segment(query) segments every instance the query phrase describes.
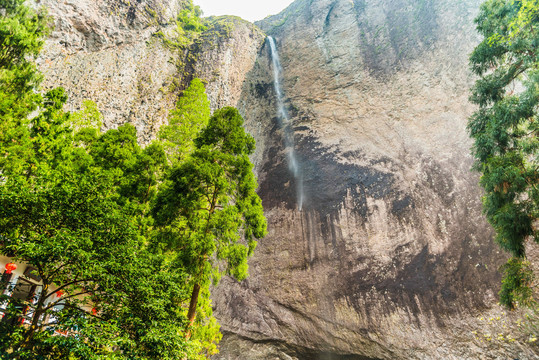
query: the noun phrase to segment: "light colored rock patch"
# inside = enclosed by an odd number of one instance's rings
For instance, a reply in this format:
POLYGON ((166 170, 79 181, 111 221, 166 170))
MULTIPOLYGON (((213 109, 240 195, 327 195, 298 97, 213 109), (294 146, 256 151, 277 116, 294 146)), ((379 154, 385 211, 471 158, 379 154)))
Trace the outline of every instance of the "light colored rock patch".
POLYGON ((181 9, 182 0, 108 1, 72 0, 59 2, 50 0, 43 0, 38 4, 47 8, 55 26, 54 30, 38 60, 39 68, 45 74, 44 89, 61 86, 67 90, 69 97, 67 106, 70 111, 77 111, 85 99, 94 101, 104 116, 104 129, 114 128, 128 121, 137 127, 140 142, 145 144, 154 139, 160 126, 166 123, 169 110, 173 108, 180 91, 187 86, 184 82, 193 77, 199 77, 206 81, 207 93, 213 110, 225 106, 237 106, 244 78, 253 65, 264 34, 253 25, 240 19, 230 19, 235 24, 232 32, 226 36, 214 38, 211 44, 205 44, 199 54, 193 55, 166 47, 155 35, 160 29, 169 34, 174 25, 167 25, 181 9), (187 74, 177 64, 187 64, 187 58, 197 58, 192 74, 187 74))

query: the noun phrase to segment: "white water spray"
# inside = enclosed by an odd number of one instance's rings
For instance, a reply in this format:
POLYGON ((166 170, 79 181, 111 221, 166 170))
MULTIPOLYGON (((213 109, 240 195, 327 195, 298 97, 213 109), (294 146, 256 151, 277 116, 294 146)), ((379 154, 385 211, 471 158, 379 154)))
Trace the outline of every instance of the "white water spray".
POLYGON ((277 98, 277 113, 282 130, 283 128, 285 150, 287 154, 287 158, 289 170, 294 177, 296 184, 296 191, 298 208, 301 212, 304 199, 303 176, 295 153, 294 134, 292 126, 286 109, 284 105, 284 99, 282 87, 280 81, 282 70, 279 57, 274 39, 269 35, 268 40, 270 45, 273 69, 274 81, 274 87, 277 98))

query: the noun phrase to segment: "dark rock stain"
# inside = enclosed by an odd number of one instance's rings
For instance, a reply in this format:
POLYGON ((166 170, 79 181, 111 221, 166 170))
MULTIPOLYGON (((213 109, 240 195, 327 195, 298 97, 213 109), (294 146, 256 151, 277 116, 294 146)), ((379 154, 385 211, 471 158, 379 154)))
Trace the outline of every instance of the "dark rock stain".
POLYGON ((337 1, 336 1, 332 3, 328 11, 328 13, 325 19, 324 24, 324 33, 329 28, 332 15, 333 12, 337 3, 337 1))
POLYGON ((413 200, 408 194, 404 198, 393 201, 391 211, 395 214, 402 214, 407 210, 415 208, 413 200))
POLYGON ((268 95, 272 90, 274 84, 268 83, 257 82, 257 83, 253 85, 254 91, 254 92, 258 98, 266 98, 268 95))
POLYGON ((382 269, 372 259, 363 258, 356 261, 371 263, 365 270, 353 272, 345 271, 350 265, 341 264, 342 270, 334 280, 340 281, 341 286, 336 286, 335 298, 346 298, 359 314, 364 310, 369 314, 379 314, 378 306, 383 305, 385 313, 391 313, 399 309, 408 309, 414 318, 414 322, 419 325, 419 315, 428 311, 432 311, 439 326, 444 326, 443 317, 472 308, 478 310, 484 309, 489 306, 485 301, 485 294, 502 279, 500 274, 479 264, 486 259, 490 260, 502 257, 487 246, 476 247, 467 236, 463 241, 451 244, 443 254, 432 254, 429 250, 429 246, 425 245, 420 252, 410 257, 406 255, 409 244, 402 245, 396 248, 393 263, 382 269), (367 302, 363 301, 373 288, 380 300, 367 302))
POLYGON ((129 24, 132 26, 136 18, 136 7, 134 6, 130 6, 127 13, 126 18, 129 24))
POLYGON ((455 201, 455 196, 454 191, 455 185, 451 174, 443 170, 443 167, 438 162, 431 158, 422 158, 422 170, 426 173, 427 181, 426 186, 430 188, 438 194, 445 205, 448 207, 455 201))
MULTIPOLYGON (((395 201, 399 200, 399 193, 394 188, 394 178, 392 174, 383 172, 372 167, 340 163, 336 161, 335 150, 322 146, 315 137, 307 136, 297 136, 296 154, 300 165, 303 182, 305 197, 303 207, 304 211, 316 211, 322 219, 335 217, 349 193, 353 200, 352 211, 364 217, 368 216, 367 197, 378 199, 389 197, 395 197, 395 201)), ((297 198, 295 180, 289 170, 282 146, 283 141, 274 138, 282 135, 280 131, 272 131, 271 135, 275 140, 266 154, 266 161, 262 170, 266 175, 260 185, 259 192, 265 208, 272 208, 284 205, 288 209, 297 209, 297 198)))

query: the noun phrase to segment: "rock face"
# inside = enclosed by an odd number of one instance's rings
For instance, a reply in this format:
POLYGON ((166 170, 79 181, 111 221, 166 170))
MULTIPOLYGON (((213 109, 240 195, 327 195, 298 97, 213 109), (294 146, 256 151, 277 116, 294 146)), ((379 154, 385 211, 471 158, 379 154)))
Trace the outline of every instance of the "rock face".
POLYGON ((471 22, 481 1, 417 0, 298 0, 282 13, 257 24, 276 40, 283 68, 283 89, 290 121, 288 130, 277 115, 270 47, 266 42, 245 84, 240 107, 247 120, 247 128, 257 139, 256 167, 270 234, 260 242, 250 266, 250 277, 241 284, 228 279, 215 295, 216 313, 226 334, 219 359, 454 359, 535 358, 532 350, 516 343, 496 347, 484 345, 471 332, 484 330, 478 314, 499 312, 495 304, 501 278, 497 270, 506 257, 492 241, 492 232, 482 216, 477 174, 471 172, 470 142, 466 132, 466 120, 473 110, 467 99, 472 79, 467 70, 467 55, 478 41, 471 22), (286 132, 292 128, 300 175, 294 176, 287 165, 286 132), (304 198, 300 211, 298 198, 304 198))
POLYGON ((496 334, 496 325, 481 323, 480 316, 499 316, 509 322, 495 304, 500 278, 497 269, 506 257, 492 242, 492 233, 482 216, 477 174, 471 172, 466 120, 473 110, 467 99, 472 79, 467 71, 467 55, 477 41, 471 22, 481 0, 298 0, 282 13, 257 24, 275 39, 281 60, 283 100, 290 119, 286 124, 278 115, 270 48, 259 28, 238 18, 217 18, 199 41, 185 53, 165 46, 155 34, 172 32, 171 20, 184 5, 181 0, 35 0, 48 8, 56 27, 38 62, 46 78, 45 87, 64 86, 70 95, 69 106, 76 111, 84 99, 94 100, 104 115, 105 129, 127 122, 135 123, 144 144, 153 138, 180 93, 192 77, 205 78, 212 109, 228 105, 239 107, 258 143, 254 161, 269 226, 269 235, 261 241, 250 265, 250 277, 241 284, 225 277, 214 293, 215 312, 225 334, 219 359, 533 359, 537 350, 516 342, 482 342, 482 334, 496 334), (299 172, 294 175, 289 168, 290 142, 294 143, 299 172))
POLYGON ((194 76, 207 81, 208 94, 214 108, 226 104, 235 105, 239 99, 244 78, 253 65, 259 48, 264 37, 261 31, 252 24, 240 19, 224 19, 211 25, 195 48, 182 52, 165 46, 162 40, 154 35, 161 31, 168 34, 173 32, 173 20, 185 2, 180 0, 140 0, 134 1, 112 0, 70 0, 66 1, 42 0, 37 4, 47 8, 53 20, 54 30, 39 59, 40 68, 45 76, 44 88, 62 86, 68 90, 70 110, 78 110, 85 99, 94 101, 104 116, 105 130, 129 121, 137 127, 141 142, 146 143, 152 139, 161 125, 166 122, 169 110, 173 108, 179 93, 194 76), (184 67, 178 64, 189 65, 189 75, 184 77, 184 67))

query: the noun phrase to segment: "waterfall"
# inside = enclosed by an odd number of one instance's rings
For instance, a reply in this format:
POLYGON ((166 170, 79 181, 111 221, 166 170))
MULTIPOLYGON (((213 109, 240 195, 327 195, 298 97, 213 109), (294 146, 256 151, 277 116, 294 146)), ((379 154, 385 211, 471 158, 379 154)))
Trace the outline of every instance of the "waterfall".
POLYGON ((282 69, 278 53, 274 39, 270 36, 268 36, 268 41, 270 46, 273 69, 274 87, 277 98, 277 113, 280 125, 284 135, 284 144, 287 157, 288 167, 295 180, 296 186, 296 192, 298 208, 301 212, 304 200, 303 177, 300 166, 295 153, 294 132, 290 121, 289 116, 284 104, 284 97, 282 87, 280 81, 282 74, 282 69))

